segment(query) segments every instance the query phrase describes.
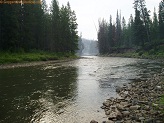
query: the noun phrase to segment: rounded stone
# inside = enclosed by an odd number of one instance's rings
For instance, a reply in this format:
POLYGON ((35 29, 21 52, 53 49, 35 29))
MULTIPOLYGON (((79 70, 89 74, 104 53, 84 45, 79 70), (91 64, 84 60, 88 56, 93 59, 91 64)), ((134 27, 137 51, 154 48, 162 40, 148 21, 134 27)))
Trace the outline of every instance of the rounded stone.
POLYGON ((89 123, 99 123, 97 121, 93 120, 89 123))
POLYGON ((122 111, 123 116, 129 116, 130 114, 130 112, 128 111, 122 111))

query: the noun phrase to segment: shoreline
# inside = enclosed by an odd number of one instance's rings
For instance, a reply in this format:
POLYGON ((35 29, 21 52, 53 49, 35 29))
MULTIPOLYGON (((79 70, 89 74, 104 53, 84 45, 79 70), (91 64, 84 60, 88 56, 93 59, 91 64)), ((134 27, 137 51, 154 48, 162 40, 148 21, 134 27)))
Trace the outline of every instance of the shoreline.
POLYGON ((39 51, 32 51, 34 52, 30 51, 32 52, 22 52, 22 53, 20 52, 16 53, 4 52, 0 52, 0 65, 3 65, 17 63, 22 63, 42 61, 46 61, 61 60, 77 58, 77 56, 73 53, 67 52, 69 53, 62 53, 58 52, 58 53, 53 52, 39 51))
POLYGON ((14 53, 4 52, 0 52, 0 69, 5 69, 9 68, 22 67, 34 66, 43 64, 50 63, 62 62, 71 60, 76 59, 79 57, 72 53, 57 53, 41 51, 33 51, 35 52, 19 53, 14 53))
MULTIPOLYGON (((124 87, 116 87, 116 91, 120 97, 116 98, 111 97, 110 99, 106 99, 103 103, 102 110, 103 108, 107 119, 108 120, 101 122, 104 123, 163 123, 164 121, 164 67, 161 72, 162 73, 156 74, 155 74, 150 78, 145 81, 141 81, 129 83, 125 85, 122 86, 124 87)), ((93 120, 89 123, 97 123, 99 122, 93 120)))
POLYGON ((6 69, 15 68, 24 67, 37 66, 46 64, 55 63, 67 62, 73 60, 78 59, 76 58, 66 58, 68 59, 60 60, 55 60, 41 61, 37 61, 27 62, 13 63, 4 64, 0 64, 0 69, 6 69))
POLYGON ((132 58, 147 59, 152 59, 155 60, 153 59, 160 60, 164 60, 164 56, 163 55, 161 56, 153 55, 149 55, 145 53, 145 54, 140 55, 139 53, 133 52, 126 52, 122 53, 115 53, 105 54, 101 54, 98 56, 107 57, 119 57, 132 58))

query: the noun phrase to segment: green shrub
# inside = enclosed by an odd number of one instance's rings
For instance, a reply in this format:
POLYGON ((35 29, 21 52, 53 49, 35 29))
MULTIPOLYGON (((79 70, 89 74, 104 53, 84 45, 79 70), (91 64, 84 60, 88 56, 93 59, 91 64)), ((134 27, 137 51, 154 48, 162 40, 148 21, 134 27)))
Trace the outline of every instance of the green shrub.
POLYGON ((142 56, 144 52, 143 51, 139 51, 138 54, 140 56, 142 56))
POLYGON ((11 63, 25 62, 26 60, 26 62, 35 61, 40 61, 55 60, 69 58, 76 58, 74 54, 72 53, 55 53, 51 52, 37 51, 35 50, 27 53, 21 52, 18 53, 14 52, 16 53, 6 52, 0 52, 0 64, 11 63))
POLYGON ((148 52, 149 54, 150 55, 154 55, 156 53, 154 49, 152 49, 148 52))

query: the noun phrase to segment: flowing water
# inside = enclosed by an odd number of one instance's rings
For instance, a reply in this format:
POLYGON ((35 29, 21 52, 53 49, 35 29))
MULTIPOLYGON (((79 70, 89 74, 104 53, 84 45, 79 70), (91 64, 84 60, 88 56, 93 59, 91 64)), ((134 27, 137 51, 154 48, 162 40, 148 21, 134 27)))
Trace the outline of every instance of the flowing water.
POLYGON ((0 69, 0 123, 89 123, 93 119, 94 119, 100 122, 106 120, 104 112, 100 107, 102 106, 102 102, 106 99, 112 97, 116 97, 115 87, 120 86, 126 83, 142 80, 144 80, 154 74, 159 72, 164 67, 163 63, 154 60, 132 59, 134 58, 104 57, 89 56, 83 58, 71 61, 59 63, 54 63, 42 65, 27 67, 14 68, 6 69, 0 69))

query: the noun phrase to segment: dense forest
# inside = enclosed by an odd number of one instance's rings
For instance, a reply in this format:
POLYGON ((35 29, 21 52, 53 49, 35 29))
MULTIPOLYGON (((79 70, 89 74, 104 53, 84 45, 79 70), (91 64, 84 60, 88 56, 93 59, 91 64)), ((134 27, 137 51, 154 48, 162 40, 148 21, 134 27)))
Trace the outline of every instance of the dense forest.
POLYGON ((28 52, 32 50, 38 50, 56 52, 69 52, 74 53, 76 49, 77 51, 78 41, 76 15, 74 11, 72 11, 69 2, 68 2, 66 6, 59 7, 58 1, 54 0, 52 2, 52 3, 49 10, 47 6, 45 0, 42 0, 40 5, 39 3, 34 4, 36 0, 31 0, 31 3, 25 4, 17 3, 7 4, 9 3, 0 4, 0 51, 19 52, 28 52))
POLYGON ((105 54, 110 53, 117 52, 117 53, 126 51, 127 50, 141 50, 154 52, 158 50, 159 49, 163 49, 162 52, 164 52, 164 0, 162 0, 159 4, 159 8, 158 15, 155 7, 154 10, 153 16, 150 15, 150 11, 147 9, 145 0, 134 0, 134 6, 135 16, 131 15, 127 23, 124 17, 122 17, 121 12, 117 12, 116 16, 116 20, 115 23, 112 19, 112 16, 110 16, 109 22, 104 19, 100 20, 99 21, 98 41, 99 43, 99 50, 101 54, 105 54))

